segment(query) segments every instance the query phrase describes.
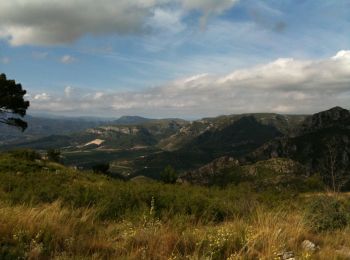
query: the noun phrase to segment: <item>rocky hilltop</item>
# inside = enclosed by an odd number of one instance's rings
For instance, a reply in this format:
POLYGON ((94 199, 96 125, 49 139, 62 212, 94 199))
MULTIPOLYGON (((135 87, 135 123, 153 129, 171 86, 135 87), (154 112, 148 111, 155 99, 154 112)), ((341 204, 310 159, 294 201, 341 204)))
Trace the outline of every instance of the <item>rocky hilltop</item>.
MULTIPOLYGON (((290 159, 282 158, 275 158, 258 162, 253 164, 242 165, 235 159, 231 157, 222 157, 196 170, 189 171, 179 176, 177 183, 184 184, 191 184, 208 186, 213 185, 225 186, 231 184, 236 184, 244 182, 252 184, 257 189, 263 189, 267 187, 287 187, 294 186, 299 189, 306 185, 310 185, 310 173, 307 168, 297 162, 290 159)), ((316 186, 321 184, 316 182, 316 186)))
POLYGON ((239 166, 239 161, 235 159, 232 157, 224 156, 226 157, 221 157, 197 169, 190 171, 187 172, 179 176, 178 180, 177 178, 177 183, 184 184, 188 183, 193 184, 205 185, 209 185, 211 181, 212 180, 220 176, 223 169, 239 166))
POLYGON ((290 158, 304 165, 313 172, 318 172, 327 179, 332 170, 337 176, 337 178, 347 179, 346 176, 350 176, 350 111, 336 107, 329 110, 315 114, 305 119, 300 128, 296 136, 284 136, 268 142, 264 144, 252 153, 244 157, 243 161, 254 162, 270 158, 281 157, 290 158))
POLYGON ((299 135, 313 132, 319 130, 333 127, 340 128, 350 128, 350 111, 346 109, 339 107, 335 107, 328 110, 321 112, 315 114, 310 117, 307 117, 301 126, 299 131, 299 135))

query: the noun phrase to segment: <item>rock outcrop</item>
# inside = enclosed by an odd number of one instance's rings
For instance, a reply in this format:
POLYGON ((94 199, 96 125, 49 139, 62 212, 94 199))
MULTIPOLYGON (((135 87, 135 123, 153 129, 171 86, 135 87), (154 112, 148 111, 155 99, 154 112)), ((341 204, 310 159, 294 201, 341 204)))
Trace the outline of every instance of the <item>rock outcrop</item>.
POLYGON ((215 160, 210 163, 203 166, 198 169, 191 171, 189 171, 183 174, 178 178, 177 183, 183 183, 181 184, 187 183, 203 185, 208 185, 210 184, 210 180, 216 177, 221 174, 221 170, 239 165, 239 161, 235 159, 232 157, 224 156, 226 157, 222 157, 215 160))

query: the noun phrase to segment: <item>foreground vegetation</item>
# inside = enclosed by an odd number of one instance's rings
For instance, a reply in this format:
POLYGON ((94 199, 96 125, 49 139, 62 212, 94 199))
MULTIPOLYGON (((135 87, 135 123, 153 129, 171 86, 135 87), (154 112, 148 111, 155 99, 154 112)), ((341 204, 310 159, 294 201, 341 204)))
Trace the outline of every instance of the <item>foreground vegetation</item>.
POLYGON ((40 160, 33 152, 17 152, 0 155, 0 259, 249 259, 278 259, 280 254, 291 252, 299 259, 348 259, 350 252, 350 201, 347 194, 328 194, 312 191, 302 193, 295 189, 277 189, 272 186, 258 191, 250 182, 245 182, 223 188, 164 184, 140 179, 134 182, 123 182, 100 175, 68 169, 59 164, 40 160), (309 240, 316 245, 311 251, 302 245, 304 240, 309 240))

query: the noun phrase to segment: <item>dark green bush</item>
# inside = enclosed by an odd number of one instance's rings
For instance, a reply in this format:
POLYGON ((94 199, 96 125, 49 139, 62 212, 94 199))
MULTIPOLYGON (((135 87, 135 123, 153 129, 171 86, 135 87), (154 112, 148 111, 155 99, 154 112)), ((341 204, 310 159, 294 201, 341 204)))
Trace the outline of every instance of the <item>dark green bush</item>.
POLYGON ((170 165, 169 165, 164 168, 164 170, 160 173, 160 177, 161 179, 164 183, 168 183, 172 184, 176 182, 177 178, 177 174, 174 168, 170 165))
POLYGON ((17 159, 20 159, 30 161, 34 161, 37 159, 41 159, 41 155, 37 152, 33 150, 27 149, 17 149, 19 150, 14 150, 9 152, 11 156, 17 159))
POLYGON ((53 162, 57 162, 57 163, 61 161, 61 152, 57 149, 51 149, 47 150, 47 158, 48 160, 53 162))
POLYGON ((109 163, 98 163, 100 164, 96 164, 92 166, 92 169, 94 173, 96 173, 107 174, 110 168, 110 167, 109 163))
POLYGON ((343 204, 338 200, 334 198, 327 196, 324 196, 312 199, 307 205, 305 216, 305 221, 314 232, 332 231, 333 230, 340 229, 344 227, 348 224, 348 214, 343 204))

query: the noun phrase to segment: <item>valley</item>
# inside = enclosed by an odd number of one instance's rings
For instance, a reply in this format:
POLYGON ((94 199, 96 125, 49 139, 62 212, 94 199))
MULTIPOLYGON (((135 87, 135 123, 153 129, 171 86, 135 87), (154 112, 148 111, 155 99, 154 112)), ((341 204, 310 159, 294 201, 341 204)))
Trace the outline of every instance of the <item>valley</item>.
POLYGON ((116 0, 0 0, 0 260, 350 260, 350 0, 116 0))
POLYGON ((82 169, 91 169, 94 165, 104 163, 110 165, 109 173, 114 176, 128 179, 138 176, 142 176, 159 179, 160 174, 167 166, 171 166, 179 175, 199 168, 221 157, 231 157, 238 161, 241 166, 277 157, 289 158, 304 165, 311 172, 321 172, 325 169, 319 168, 320 160, 326 162, 327 140, 331 137, 335 138, 333 145, 343 149, 336 155, 342 157, 341 171, 343 176, 349 170, 348 158, 349 150, 349 111, 335 106, 335 108, 313 115, 249 114, 222 116, 191 121, 187 121, 179 119, 148 119, 140 117, 124 117, 92 128, 88 127, 78 132, 40 137, 30 141, 18 141, 10 146, 2 145, 0 148, 5 150, 9 147, 34 149, 42 153, 49 149, 59 150, 64 164, 82 169))
POLYGON ((67 132, 55 132, 51 135, 41 135, 18 137, 1 146, 0 161, 0 225, 0 257, 11 259, 15 257, 56 257, 89 259, 92 254, 97 258, 114 259, 232 259, 291 259, 347 259, 350 221, 349 207, 350 171, 350 111, 339 107, 311 115, 249 114, 222 116, 191 121, 176 119, 147 119, 139 117, 126 117, 93 125, 81 125, 84 129, 66 128, 67 132))

